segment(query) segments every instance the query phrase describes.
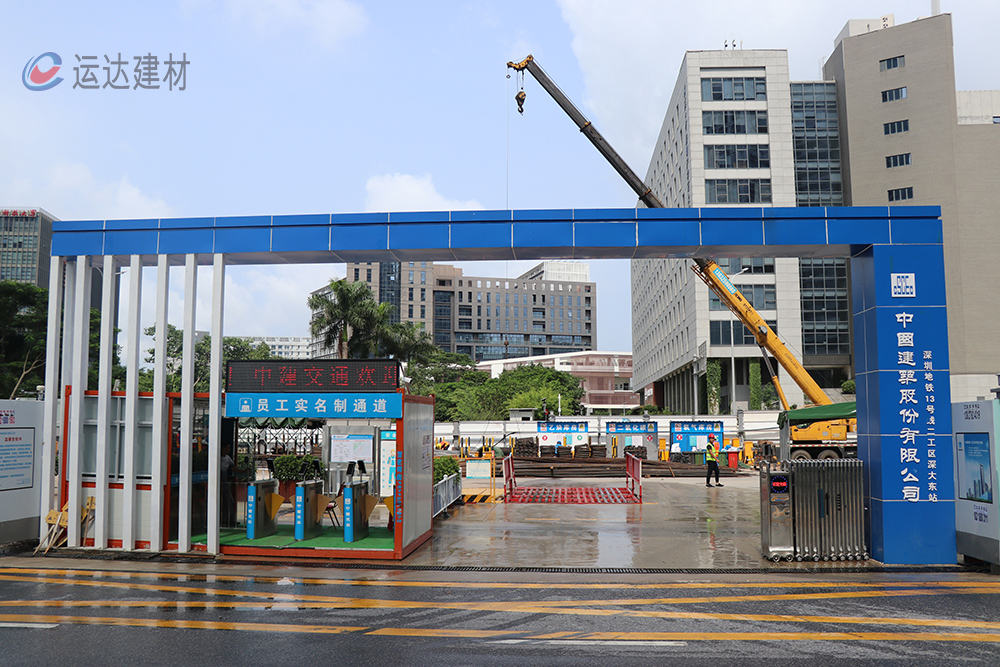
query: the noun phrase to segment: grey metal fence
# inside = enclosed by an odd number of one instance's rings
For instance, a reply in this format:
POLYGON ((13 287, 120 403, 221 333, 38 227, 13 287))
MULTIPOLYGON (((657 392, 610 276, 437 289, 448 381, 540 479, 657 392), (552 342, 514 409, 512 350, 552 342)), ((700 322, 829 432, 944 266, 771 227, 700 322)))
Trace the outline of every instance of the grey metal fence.
POLYGON ((456 473, 444 478, 433 487, 433 516, 436 517, 448 507, 462 496, 462 484, 460 474, 456 473))
POLYGON ((777 560, 781 558, 816 561, 865 560, 869 558, 864 535, 863 462, 856 459, 831 459, 827 460, 802 460, 782 461, 773 469, 769 466, 761 471, 762 515, 762 550, 765 556, 777 560), (787 526, 778 510, 783 508, 783 500, 773 487, 775 476, 786 478, 790 493, 790 512, 793 549, 782 548, 787 541, 787 526))

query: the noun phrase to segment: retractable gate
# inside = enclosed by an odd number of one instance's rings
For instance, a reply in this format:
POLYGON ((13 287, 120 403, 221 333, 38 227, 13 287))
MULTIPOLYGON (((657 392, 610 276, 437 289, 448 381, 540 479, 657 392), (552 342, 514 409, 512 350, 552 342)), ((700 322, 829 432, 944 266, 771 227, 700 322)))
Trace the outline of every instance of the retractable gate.
POLYGON ((803 460, 783 461, 775 468, 767 467, 761 471, 762 497, 762 553, 773 560, 786 559, 821 561, 867 560, 869 556, 864 536, 863 463, 856 459, 837 460, 803 460), (774 493, 774 483, 786 479, 790 488, 792 543, 793 549, 787 549, 787 515, 783 514, 787 502, 780 493, 774 493))

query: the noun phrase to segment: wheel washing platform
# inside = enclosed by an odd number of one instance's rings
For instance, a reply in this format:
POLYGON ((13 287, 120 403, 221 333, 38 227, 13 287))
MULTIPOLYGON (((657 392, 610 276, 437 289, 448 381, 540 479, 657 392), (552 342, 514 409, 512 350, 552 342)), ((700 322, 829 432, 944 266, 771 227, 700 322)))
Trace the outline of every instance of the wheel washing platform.
POLYGON ((517 487, 513 458, 509 456, 503 460, 504 492, 504 503, 560 504, 642 504, 641 473, 641 460, 627 453, 626 458, 626 484, 625 488, 615 487, 517 487))

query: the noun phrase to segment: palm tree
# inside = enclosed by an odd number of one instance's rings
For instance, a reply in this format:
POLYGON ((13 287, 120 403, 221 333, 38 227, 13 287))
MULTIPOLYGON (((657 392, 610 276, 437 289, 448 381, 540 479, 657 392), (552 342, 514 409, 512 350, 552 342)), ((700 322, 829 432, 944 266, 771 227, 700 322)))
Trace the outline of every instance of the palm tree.
POLYGON ((407 363, 411 362, 424 363, 439 351, 433 342, 432 338, 428 333, 411 322, 402 322, 392 326, 390 330, 390 336, 386 343, 384 351, 394 358, 407 363))
POLYGON ((348 358, 352 356, 360 356, 359 352, 369 347, 367 341, 374 333, 371 328, 379 318, 377 311, 382 310, 375 302, 373 294, 367 284, 360 282, 349 282, 345 279, 331 281, 329 294, 314 294, 309 297, 308 306, 317 315, 312 319, 311 329, 313 336, 322 337, 324 347, 335 350, 339 358, 348 358))

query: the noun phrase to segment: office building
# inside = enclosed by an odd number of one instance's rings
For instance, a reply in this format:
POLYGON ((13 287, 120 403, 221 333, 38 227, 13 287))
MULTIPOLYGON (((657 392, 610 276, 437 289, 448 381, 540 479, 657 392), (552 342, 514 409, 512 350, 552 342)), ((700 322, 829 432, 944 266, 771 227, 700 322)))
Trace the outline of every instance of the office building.
POLYGON ((32 284, 43 288, 48 288, 52 228, 53 216, 44 210, 36 207, 2 207, 0 211, 0 281, 12 281, 32 284))
MULTIPOLYGON (((796 206, 798 200, 819 205, 830 196, 817 181, 815 187, 797 183, 797 170, 811 175, 806 146, 817 139, 806 135, 804 118, 797 142, 793 140, 793 102, 785 50, 689 51, 685 56, 645 179, 659 199, 668 207, 733 206, 796 206)), ((693 273, 687 260, 645 259, 631 261, 634 387, 642 392, 642 401, 687 413, 707 412, 705 376, 710 364, 718 364, 721 371, 719 407, 723 413, 748 404, 750 364, 758 365, 761 353, 750 333, 693 273)), ((803 348, 803 318, 799 266, 797 258, 735 258, 715 258, 750 302, 798 355, 803 348)), ((778 374, 790 403, 803 404, 802 393, 782 370, 778 374)), ((796 89, 797 102, 803 102, 804 89, 796 89)), ((823 171, 831 182, 830 167, 823 171)), ((802 107, 795 120, 807 111, 802 107)))
POLYGON ((834 49, 824 68, 824 77, 836 82, 843 138, 844 203, 850 205, 941 205, 944 240, 952 399, 956 402, 989 395, 1000 369, 1000 347, 996 343, 1000 322, 1000 301, 988 275, 1000 252, 997 222, 1000 199, 996 176, 1000 173, 1000 91, 956 91, 951 14, 939 14, 895 26, 892 15, 877 20, 850 20, 835 40, 834 49))
POLYGON ((304 336, 257 336, 243 338, 255 347, 263 343, 267 344, 272 354, 287 359, 311 359, 311 348, 312 338, 304 336))
MULTIPOLYGON (((378 301, 392 304, 385 291, 397 285, 399 321, 412 322, 432 336, 434 343, 444 351, 466 354, 478 361, 587 351, 595 349, 597 285, 589 280, 589 265, 580 262, 546 261, 515 278, 464 276, 462 268, 424 261, 398 263, 398 280, 385 280, 388 263, 353 263, 347 265, 347 281, 368 283, 378 301)), ((328 354, 315 339, 312 344, 313 356, 328 354)), ((313 293, 329 291, 325 286, 313 293)))

